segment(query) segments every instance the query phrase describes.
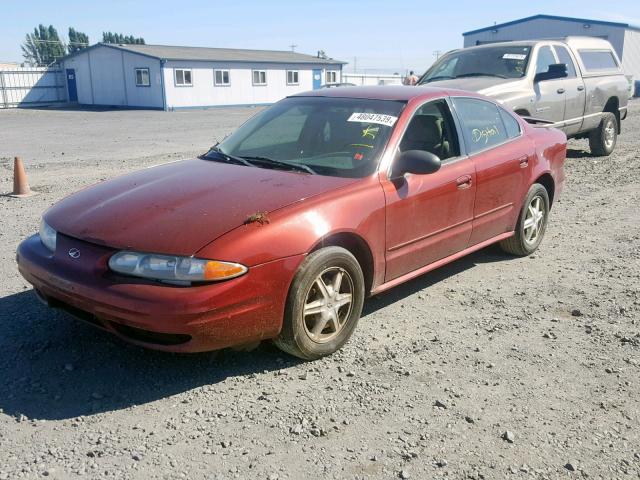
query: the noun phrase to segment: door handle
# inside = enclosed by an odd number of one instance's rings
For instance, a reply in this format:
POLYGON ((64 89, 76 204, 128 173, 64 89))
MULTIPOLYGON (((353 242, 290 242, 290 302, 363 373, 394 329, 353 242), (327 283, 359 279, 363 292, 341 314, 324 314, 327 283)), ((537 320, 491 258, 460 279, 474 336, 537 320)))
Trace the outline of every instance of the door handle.
POLYGON ((563 88, 558 88, 557 91, 558 94, 562 94, 565 93, 565 89, 563 88))
POLYGON ((586 88, 585 87, 581 85, 577 87, 577 88, 578 91, 582 91, 586 88))
POLYGON ((465 175, 460 177, 456 179, 457 188, 460 189, 465 189, 470 187, 472 183, 472 179, 471 175, 465 175))
POLYGON ((524 156, 519 159, 519 162, 520 168, 525 168, 527 167, 529 162, 529 158, 528 156, 524 156))

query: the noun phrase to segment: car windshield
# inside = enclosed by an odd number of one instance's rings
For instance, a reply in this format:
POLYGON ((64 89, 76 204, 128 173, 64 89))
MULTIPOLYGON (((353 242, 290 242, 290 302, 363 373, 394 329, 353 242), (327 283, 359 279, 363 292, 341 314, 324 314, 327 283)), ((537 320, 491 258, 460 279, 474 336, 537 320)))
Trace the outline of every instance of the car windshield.
POLYGON ((493 46, 457 51, 445 56, 432 67, 428 71, 419 82, 423 84, 441 80, 475 76, 486 76, 502 78, 522 78, 525 74, 531 51, 531 46, 493 46))
POLYGON ((290 97, 281 101, 250 119, 231 135, 207 153, 203 158, 264 168, 273 168, 293 170, 303 173, 345 177, 363 177, 372 173, 376 170, 380 156, 388 140, 393 127, 404 106, 405 102, 362 99, 323 97, 290 97))

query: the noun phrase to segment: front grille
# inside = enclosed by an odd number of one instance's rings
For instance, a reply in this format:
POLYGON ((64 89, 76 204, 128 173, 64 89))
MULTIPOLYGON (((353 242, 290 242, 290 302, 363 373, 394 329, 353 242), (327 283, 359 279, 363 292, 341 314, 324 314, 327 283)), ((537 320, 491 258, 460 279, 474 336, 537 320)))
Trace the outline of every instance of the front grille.
MULTIPOLYGON (((107 321, 108 325, 119 334, 134 341, 165 346, 173 346, 182 344, 191 340, 191 336, 186 334, 181 334, 161 333, 149 331, 111 321, 107 321)), ((105 329, 105 323, 89 312, 80 309, 56 299, 46 296, 46 300, 51 307, 63 310, 76 318, 101 328, 105 329)))
POLYGON ((169 346, 182 344, 191 340, 191 336, 184 334, 177 334, 161 333, 149 331, 113 322, 109 322, 110 326, 119 333, 124 336, 131 339, 146 343, 150 343, 169 346))

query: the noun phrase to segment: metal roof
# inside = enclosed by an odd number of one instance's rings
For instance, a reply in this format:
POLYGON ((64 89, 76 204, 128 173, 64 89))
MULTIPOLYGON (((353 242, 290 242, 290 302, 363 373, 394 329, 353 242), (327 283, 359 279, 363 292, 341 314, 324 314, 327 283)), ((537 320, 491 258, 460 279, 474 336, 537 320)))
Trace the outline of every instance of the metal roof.
MULTIPOLYGON (((199 47, 152 45, 122 44, 114 44, 98 43, 88 48, 92 49, 102 46, 121 50, 162 60, 167 60, 237 62, 288 63, 303 64, 330 64, 343 65, 347 62, 289 51, 259 50, 199 47)), ((86 52, 89 49, 84 49, 65 56, 61 60, 86 52)))
POLYGON ((570 22, 584 23, 596 25, 601 25, 618 27, 636 30, 640 30, 640 27, 635 26, 627 23, 616 22, 597 20, 569 17, 555 16, 551 15, 540 14, 531 16, 504 23, 494 25, 470 31, 464 32, 463 36, 469 35, 486 31, 489 31, 530 21, 540 19, 565 21, 570 22))

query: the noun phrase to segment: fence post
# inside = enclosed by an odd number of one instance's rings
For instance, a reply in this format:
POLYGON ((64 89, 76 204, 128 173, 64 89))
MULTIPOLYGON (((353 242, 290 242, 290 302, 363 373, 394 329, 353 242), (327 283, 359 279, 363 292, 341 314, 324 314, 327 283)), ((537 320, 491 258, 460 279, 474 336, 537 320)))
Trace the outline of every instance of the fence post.
POLYGON ((6 87, 5 89, 4 71, 0 71, 0 91, 2 92, 2 96, 4 107, 4 108, 8 108, 7 96, 6 87))

